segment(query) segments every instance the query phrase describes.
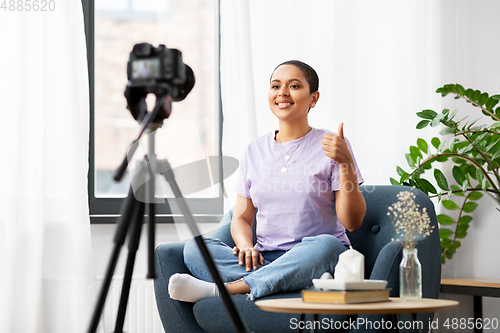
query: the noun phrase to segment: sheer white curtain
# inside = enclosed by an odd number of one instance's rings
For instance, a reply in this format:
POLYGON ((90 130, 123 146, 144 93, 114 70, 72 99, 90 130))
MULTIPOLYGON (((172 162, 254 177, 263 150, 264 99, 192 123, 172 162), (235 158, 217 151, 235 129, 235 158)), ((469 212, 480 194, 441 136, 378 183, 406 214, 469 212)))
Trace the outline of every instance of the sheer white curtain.
POLYGON ((55 1, 55 8, 46 12, 21 10, 7 11, 0 12, 0 107, 1 114, 0 135, 2 139, 0 171, 2 182, 0 189, 0 332, 48 332, 82 332, 86 329, 93 300, 93 276, 91 268, 90 227, 88 215, 87 190, 89 116, 87 65, 82 6, 80 0, 55 1))
MULTIPOLYGON (((351 142, 367 184, 389 184, 389 177, 396 177, 395 165, 406 165, 404 155, 419 136, 433 134, 415 130, 417 119, 415 113, 425 108, 440 108, 440 97, 433 92, 441 84, 440 57, 440 2, 428 0, 413 0, 409 1, 387 0, 376 1, 366 0, 347 1, 335 0, 314 0, 310 1, 292 0, 245 0, 239 1, 221 0, 222 67, 221 71, 224 123, 223 154, 239 158, 250 140, 277 128, 277 121, 269 110, 267 99, 269 78, 276 65, 289 59, 300 59, 315 68, 320 78, 320 98, 318 104, 310 113, 311 126, 337 131, 340 121, 345 123, 344 132, 351 142)), ((226 184, 230 197, 228 205, 234 204, 231 177, 226 184)))

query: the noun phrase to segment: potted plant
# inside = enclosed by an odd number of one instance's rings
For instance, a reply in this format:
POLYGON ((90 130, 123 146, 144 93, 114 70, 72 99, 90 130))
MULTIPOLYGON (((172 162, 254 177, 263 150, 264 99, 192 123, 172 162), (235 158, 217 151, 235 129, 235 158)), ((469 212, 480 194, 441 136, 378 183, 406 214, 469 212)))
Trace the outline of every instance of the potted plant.
POLYGON ((496 107, 500 100, 500 95, 489 96, 486 92, 470 89, 464 89, 460 84, 449 84, 439 88, 435 91, 444 97, 451 94, 457 99, 462 99, 476 107, 485 116, 489 118, 490 125, 483 125, 479 123, 483 117, 472 121, 468 116, 457 121, 456 116, 457 112, 445 109, 440 113, 427 109, 417 113, 422 120, 417 124, 416 129, 423 129, 429 125, 433 127, 444 125, 440 132, 441 138, 435 137, 428 141, 421 138, 417 140, 416 145, 410 146, 410 152, 405 155, 410 171, 406 171, 398 165, 396 169, 400 179, 390 178, 391 184, 412 186, 421 190, 431 198, 437 197, 445 209, 454 212, 440 214, 436 217, 441 227, 439 231, 441 242, 442 263, 451 258, 461 245, 460 240, 465 237, 473 217, 470 215, 478 206, 477 200, 485 194, 491 197, 500 208, 500 107, 496 107), (453 164, 451 175, 447 177, 440 169, 441 164, 450 160, 453 164))

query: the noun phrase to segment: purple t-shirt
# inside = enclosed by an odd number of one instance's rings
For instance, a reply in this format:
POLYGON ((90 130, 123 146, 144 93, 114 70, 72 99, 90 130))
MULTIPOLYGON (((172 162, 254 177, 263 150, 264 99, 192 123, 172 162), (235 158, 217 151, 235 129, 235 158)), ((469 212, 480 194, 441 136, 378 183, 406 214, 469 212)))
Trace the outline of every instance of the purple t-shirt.
MULTIPOLYGON (((334 235, 346 245, 350 245, 345 229, 337 218, 335 206, 335 196, 334 191, 340 190, 340 166, 325 154, 321 141, 325 133, 333 133, 325 130, 313 128, 305 137, 290 141, 283 144, 284 150, 292 156, 286 164, 286 154, 274 138, 275 132, 267 134, 252 141, 247 148, 240 162, 239 175, 235 189, 236 193, 252 200, 254 207, 257 208, 256 249, 260 251, 288 250, 301 241, 304 237, 325 234, 334 235), (284 174, 282 169, 285 162, 287 170, 284 174)), ((362 184, 363 180, 350 145, 346 139, 347 145, 352 155, 359 183, 362 184)))

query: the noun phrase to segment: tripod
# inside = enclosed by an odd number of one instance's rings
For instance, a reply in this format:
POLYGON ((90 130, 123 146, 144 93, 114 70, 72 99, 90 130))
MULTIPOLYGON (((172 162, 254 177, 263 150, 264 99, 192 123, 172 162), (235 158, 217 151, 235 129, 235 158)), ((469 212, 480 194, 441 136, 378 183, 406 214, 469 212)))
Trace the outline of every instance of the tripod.
POLYGON ((152 279, 156 278, 154 256, 155 242, 155 203, 162 202, 166 204, 166 200, 155 199, 155 190, 154 186, 155 176, 162 174, 169 184, 203 257, 217 287, 232 321, 236 332, 241 333, 248 332, 224 284, 189 209, 179 188, 169 162, 165 159, 160 161, 156 159, 155 150, 155 130, 161 127, 161 123, 154 122, 160 109, 164 107, 168 109, 165 114, 170 115, 171 99, 167 94, 157 98, 154 109, 144 117, 139 138, 135 140, 122 164, 115 174, 115 180, 120 180, 137 148, 140 137, 146 131, 150 132, 148 139, 148 152, 143 161, 139 162, 139 172, 133 177, 127 198, 122 202, 121 211, 114 239, 114 245, 101 290, 92 317, 88 333, 96 332, 119 256, 122 247, 128 234, 129 239, 126 266, 115 326, 114 333, 122 333, 124 324, 135 259, 140 240, 144 215, 147 211, 148 247, 148 272, 147 277, 152 279))

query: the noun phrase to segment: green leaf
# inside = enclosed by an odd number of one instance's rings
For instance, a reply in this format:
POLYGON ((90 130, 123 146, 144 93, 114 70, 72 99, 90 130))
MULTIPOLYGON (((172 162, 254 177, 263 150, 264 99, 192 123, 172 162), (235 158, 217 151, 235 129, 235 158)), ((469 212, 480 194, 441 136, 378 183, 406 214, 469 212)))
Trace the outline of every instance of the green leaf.
POLYGON ((452 234, 453 236, 453 231, 449 229, 444 228, 440 228, 439 231, 440 238, 449 238, 452 234))
POLYGON ((461 208, 454 202, 450 200, 443 200, 442 203, 445 208, 449 210, 457 210, 461 208))
POLYGON ((458 84, 455 85, 457 93, 462 96, 464 96, 466 91, 462 85, 458 84))
POLYGON ((449 146, 449 150, 452 152, 454 152, 454 148, 456 141, 455 137, 454 139, 453 137, 452 140, 450 142, 449 146))
POLYGON ((416 178, 415 180, 419 186, 419 188, 423 190, 425 192, 429 192, 435 194, 437 194, 437 191, 433 185, 428 180, 421 178, 416 178))
POLYGON ((456 108, 455 110, 453 110, 451 114, 450 113, 449 117, 450 122, 456 115, 458 111, 456 108))
POLYGON ((449 188, 447 180, 445 176, 442 171, 438 169, 434 169, 434 176, 436 180, 437 184, 440 188, 444 190, 448 190, 449 188))
POLYGON ((446 156, 439 156, 434 159, 439 162, 444 162, 448 161, 448 158, 450 157, 446 156))
POLYGON ((456 234, 456 238, 464 238, 467 234, 467 230, 469 229, 469 225, 467 224, 459 224, 456 231, 455 236, 456 234))
POLYGON ((457 182, 459 184, 463 184, 466 179, 465 173, 463 171, 459 166, 454 166, 452 170, 452 173, 454 178, 457 182))
POLYGON ((448 86, 446 85, 443 87, 441 87, 436 90, 436 93, 442 93, 440 94, 444 97, 451 92, 450 91, 450 90, 448 86))
POLYGON ((423 139, 419 138, 418 140, 417 138, 417 145, 420 150, 425 153, 428 154, 428 146, 427 142, 423 139))
POLYGON ((470 144, 466 146, 458 151, 458 154, 465 155, 472 151, 475 148, 470 144))
POLYGON ((421 121, 417 124, 416 129, 422 129, 426 127, 430 122, 429 120, 423 120, 421 121))
POLYGON ((463 197, 465 195, 462 192, 462 191, 458 186, 454 185, 452 185, 451 188, 455 195, 463 197))
POLYGON ((446 225, 450 225, 456 223, 456 222, 454 219, 447 215, 443 214, 439 214, 438 216, 437 214, 437 220, 439 224, 446 225))
POLYGON ((401 167, 397 166, 396 170, 399 176, 404 177, 402 176, 407 176, 408 174, 408 173, 404 171, 401 167))
POLYGON ((398 181, 391 177, 390 180, 391 184, 394 185, 400 185, 400 183, 398 181))
POLYGON ((486 102, 485 104, 485 108, 488 110, 492 110, 496 105, 497 103, 498 105, 499 100, 495 98, 494 99, 492 95, 486 102))
POLYGON ((455 128, 453 127, 446 127, 444 128, 439 132, 441 135, 452 134, 455 132, 455 128))
POLYGON ((463 215, 459 220, 458 224, 469 224, 472 220, 473 218, 471 216, 467 215, 463 215))
POLYGON ((445 238, 441 240, 441 246, 444 246, 442 247, 447 248, 451 246, 452 244, 452 240, 448 238, 445 238))
POLYGON ((440 114, 434 118, 431 122, 431 127, 436 127, 440 125, 441 121, 444 117, 444 114, 440 113, 442 114, 440 114))
MULTIPOLYGON (((452 157, 453 162, 455 162, 457 164, 462 164, 466 163, 466 161, 460 158, 456 157, 452 157)), ((456 147, 458 145, 455 145, 455 149, 456 147)))
POLYGON ((413 160, 416 161, 417 161, 417 157, 423 158, 422 157, 422 155, 420 151, 417 147, 413 146, 410 146, 410 152, 413 160))
POLYGON ((465 179, 462 185, 462 193, 464 193, 464 195, 467 190, 470 184, 469 183, 468 179, 465 179))
POLYGON ((492 161, 500 157, 500 150, 498 151, 493 155, 491 159, 492 161))
MULTIPOLYGON (((500 139, 497 140, 487 146, 485 149, 486 152, 493 153, 494 149, 500 141, 500 139)), ((484 134, 489 135, 490 135, 492 134, 486 133, 484 134)))
POLYGON ((424 110, 421 110, 423 111, 417 113, 417 117, 418 115, 420 118, 432 120, 433 119, 438 115, 438 113, 432 110, 428 109, 424 110))
POLYGON ((474 92, 472 88, 471 90, 470 88, 466 90, 465 95, 467 98, 472 99, 473 93, 474 92))
POLYGON ((416 166, 415 167, 415 162, 410 154, 405 154, 406 159, 408 164, 411 168, 415 168, 416 166))
POLYGON ((472 98, 471 98, 472 100, 477 102, 481 94, 482 93, 478 90, 474 90, 474 92, 472 94, 472 98))
POLYGON ((489 98, 489 94, 485 92, 483 93, 482 93, 478 99, 478 104, 480 105, 484 105, 488 99, 489 98))
POLYGON ((478 204, 474 202, 466 202, 463 207, 463 211, 467 213, 471 213, 472 212, 477 208, 478 204))
POLYGON ((481 184, 483 182, 484 176, 483 170, 479 167, 477 168, 476 169, 476 180, 481 184))
POLYGON ((437 150, 439 146, 440 146, 441 142, 439 138, 435 137, 433 139, 432 137, 431 143, 437 150))
POLYGON ((439 154, 441 152, 442 152, 446 143, 446 141, 442 141, 439 146, 438 149, 439 154))
POLYGON ((489 184, 486 178, 485 177, 482 181, 481 186, 482 190, 485 191, 486 191, 486 190, 489 186, 489 184))
POLYGON ((478 200, 483 197, 483 194, 482 193, 478 191, 475 191, 471 193, 470 194, 468 197, 469 200, 478 200))

